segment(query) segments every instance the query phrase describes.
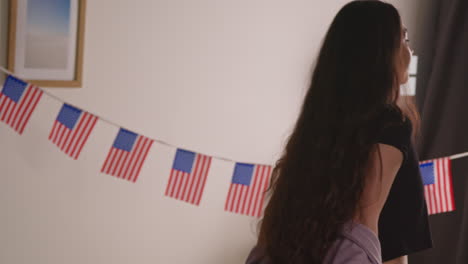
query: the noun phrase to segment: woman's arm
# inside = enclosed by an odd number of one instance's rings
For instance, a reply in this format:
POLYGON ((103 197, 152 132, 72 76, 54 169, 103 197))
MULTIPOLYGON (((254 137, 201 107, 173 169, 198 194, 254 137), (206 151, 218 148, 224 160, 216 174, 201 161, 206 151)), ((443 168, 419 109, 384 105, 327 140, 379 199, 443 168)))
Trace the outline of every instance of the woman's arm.
POLYGON ((407 256, 404 256, 394 259, 391 260, 383 263, 384 264, 408 264, 408 260, 407 256))
POLYGON ((370 156, 366 170, 367 172, 365 185, 360 203, 360 209, 358 213, 358 221, 373 230, 375 234, 378 234, 378 222, 381 211, 384 205, 396 175, 403 161, 403 153, 398 149, 393 146, 379 143, 375 147, 370 156))

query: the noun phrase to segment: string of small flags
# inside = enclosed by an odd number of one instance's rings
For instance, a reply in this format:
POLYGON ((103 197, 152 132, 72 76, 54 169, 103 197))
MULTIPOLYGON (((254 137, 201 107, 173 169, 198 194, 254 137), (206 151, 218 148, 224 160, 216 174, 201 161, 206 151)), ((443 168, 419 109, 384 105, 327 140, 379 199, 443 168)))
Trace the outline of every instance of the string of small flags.
MULTIPOLYGON (((119 128, 118 132, 101 169, 103 173, 135 183, 139 175, 149 151, 155 142, 177 149, 165 191, 165 196, 192 204, 196 206, 200 204, 211 163, 213 159, 231 162, 235 164, 228 192, 226 196, 224 211, 256 217, 261 217, 265 192, 270 181, 272 166, 259 164, 237 162, 223 157, 207 155, 184 149, 163 141, 143 136, 97 115, 90 113, 68 103, 40 88, 15 77, 6 69, 0 66, 0 70, 8 74, 0 94, 0 121, 5 123, 21 135, 24 131, 30 118, 39 102, 44 94, 58 101, 63 104, 51 128, 48 139, 69 157, 77 160, 97 122, 104 122, 119 128)), ((421 171, 425 190, 425 196, 429 214, 448 212, 455 210, 454 203, 450 160, 456 159, 468 156, 467 152, 446 157, 420 162, 421 171)))
POLYGON ((272 169, 270 165, 243 163, 220 157, 206 155, 188 150, 178 148, 168 143, 141 135, 63 101, 40 88, 17 78, 12 75, 8 75, 0 93, 0 120, 8 125, 21 135, 24 131, 31 116, 40 100, 44 94, 58 100, 63 104, 51 128, 48 139, 68 156, 76 160, 80 157, 82 151, 97 122, 105 122, 118 127, 119 130, 102 166, 100 172, 135 183, 143 166, 148 153, 154 142, 177 148, 176 153, 166 188, 165 196, 180 200, 198 206, 202 198, 203 192, 212 160, 217 159, 235 163, 230 185, 226 198, 225 211, 257 217, 261 217, 265 192, 268 186, 272 169))

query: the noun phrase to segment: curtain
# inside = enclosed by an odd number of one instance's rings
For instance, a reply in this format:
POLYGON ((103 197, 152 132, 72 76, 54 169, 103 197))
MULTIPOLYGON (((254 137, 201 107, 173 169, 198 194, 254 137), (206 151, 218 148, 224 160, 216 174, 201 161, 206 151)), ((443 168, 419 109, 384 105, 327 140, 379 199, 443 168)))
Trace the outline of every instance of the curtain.
MULTIPOLYGON (((426 54, 431 57, 419 62, 428 64, 425 79, 421 82, 424 86, 418 85, 416 100, 421 112, 421 137, 417 148, 421 160, 447 156, 468 151, 468 0, 444 0, 438 2, 436 17, 432 43, 430 44, 432 52, 426 54)), ((456 211, 429 216, 433 238, 434 248, 411 255, 409 259, 409 264, 468 264, 468 157, 452 160, 452 171, 456 211)))

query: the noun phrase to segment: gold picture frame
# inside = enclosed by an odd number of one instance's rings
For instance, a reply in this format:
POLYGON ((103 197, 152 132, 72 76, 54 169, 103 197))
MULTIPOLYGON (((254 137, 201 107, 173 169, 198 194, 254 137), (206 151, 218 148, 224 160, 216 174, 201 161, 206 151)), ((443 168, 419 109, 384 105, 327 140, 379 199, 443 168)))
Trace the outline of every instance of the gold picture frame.
POLYGON ((10 0, 9 19, 8 62, 8 69, 17 76, 39 86, 46 87, 82 87, 85 19, 86 0, 51 1, 45 0, 10 0))

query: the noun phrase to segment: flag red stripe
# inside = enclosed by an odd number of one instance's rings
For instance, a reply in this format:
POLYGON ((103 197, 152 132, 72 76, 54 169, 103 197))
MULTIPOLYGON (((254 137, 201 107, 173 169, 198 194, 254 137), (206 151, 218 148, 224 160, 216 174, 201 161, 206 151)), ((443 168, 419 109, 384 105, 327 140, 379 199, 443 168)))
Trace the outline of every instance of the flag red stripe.
POLYGON ((11 112, 10 112, 6 121, 6 123, 16 130, 17 130, 16 126, 13 124, 17 123, 15 122, 18 118, 20 112, 23 116, 24 115, 24 111, 25 102, 27 102, 27 106, 29 106, 31 100, 30 96, 32 88, 28 87, 26 89, 21 96, 17 103, 15 103, 11 112), (13 118, 13 119, 10 118, 14 117, 13 118))
POLYGON ((447 212, 449 212, 453 210, 452 208, 452 204, 453 200, 450 194, 451 194, 452 184, 451 185, 450 173, 451 175, 450 169, 450 165, 451 161, 450 158, 447 158, 445 162, 445 164, 444 168, 445 172, 444 171, 446 185, 445 186, 446 202, 447 212))
POLYGON ((172 187, 173 183, 172 183, 175 177, 175 170, 173 169, 171 169, 171 175, 169 176, 169 180, 167 184, 166 191, 165 195, 168 196, 169 196, 169 190, 173 188, 172 187))
POLYGON ((69 141, 66 145, 65 153, 70 156, 74 158, 72 155, 73 151, 76 149, 77 145, 77 137, 83 133, 83 129, 89 120, 88 116, 86 112, 82 112, 78 120, 77 124, 75 124, 75 126, 72 130, 71 137, 69 141))
POLYGON ((256 196, 254 200, 254 205, 253 210, 251 215, 255 217, 259 217, 262 211, 262 207, 264 195, 264 190, 266 185, 268 184, 269 170, 270 167, 268 166, 261 165, 262 169, 262 171, 260 183, 256 191, 256 196))
MULTIPOLYGON (((10 111, 8 112, 8 116, 5 121, 7 124, 11 126, 10 120, 13 114, 14 113, 16 112, 17 104, 12 101, 11 102, 11 107, 12 107, 10 111)), ((5 115, 6 117, 6 114, 5 115)))
POLYGON ((256 217, 260 217, 262 213, 265 193, 268 187, 272 166, 259 165, 255 165, 250 185, 247 186, 240 184, 231 183, 225 204, 225 210, 233 212, 256 217))
POLYGON ((230 200, 228 206, 227 211, 231 211, 232 213, 232 209, 234 205, 233 205, 235 200, 236 190, 237 192, 236 184, 231 184, 230 193, 230 200))
POLYGON ((174 197, 174 193, 176 188, 176 186, 179 176, 179 171, 177 170, 173 170, 173 181, 170 189, 169 192, 168 196, 173 197, 174 197))
POLYGON ((140 163, 142 155, 143 155, 147 146, 148 140, 148 139, 141 136, 140 137, 140 143, 134 151, 135 152, 134 154, 136 158, 132 160, 132 163, 130 163, 131 168, 130 172, 127 177, 128 177, 128 180, 131 181, 135 182, 136 180, 136 170, 140 163))
POLYGON ((188 173, 186 173, 181 171, 177 171, 177 172, 174 184, 171 195, 171 197, 176 198, 177 196, 177 190, 180 185, 180 181, 181 182, 183 178, 188 176, 188 173))
POLYGON ((38 88, 34 87, 35 91, 30 101, 29 101, 26 109, 27 109, 27 113, 25 118, 23 120, 23 116, 25 112, 23 112, 23 114, 21 117, 20 122, 18 125, 20 126, 19 133, 22 134, 26 125, 30 118, 42 95, 42 90, 41 92, 38 88), (32 104, 32 105, 30 108, 29 105, 32 104), (37 97, 35 96, 37 93, 37 97))
POLYGON ((251 203, 252 197, 254 196, 255 190, 253 187, 252 182, 256 176, 257 175, 258 175, 260 171, 258 166, 255 166, 254 169, 253 173, 253 177, 251 179, 251 183, 250 181, 249 186, 245 186, 243 187, 247 190, 246 191, 243 196, 239 201, 240 202, 242 202, 241 207, 239 212, 242 214, 248 215, 248 210, 247 212, 246 203, 248 207, 251 203))
POLYGON ((239 203, 240 200, 243 192, 243 185, 239 184, 236 184, 236 188, 235 193, 234 202, 232 210, 237 213, 238 213, 239 203))
POLYGON ((230 199, 229 208, 228 206, 227 210, 233 212, 234 205, 237 192, 237 184, 231 184, 232 190, 230 199))
POLYGON ((129 180, 129 181, 133 180, 133 177, 132 176, 135 170, 136 165, 136 161, 137 163, 139 159, 145 143, 145 139, 141 136, 139 136, 137 141, 137 145, 135 147, 132 151, 132 159, 131 161, 127 166, 129 169, 128 173, 125 173, 125 179, 129 180))
POLYGON ((64 125, 63 124, 63 128, 65 132, 64 131, 65 136, 64 137, 64 141, 62 142, 62 146, 59 148, 63 151, 64 151, 68 143, 68 141, 70 137, 70 135, 74 132, 68 128, 64 125))
POLYGON ((110 174, 116 176, 116 173, 118 169, 120 166, 120 162, 122 159, 122 157, 126 151, 121 150, 116 148, 115 157, 116 158, 112 160, 112 170, 110 174))
POLYGON ((137 161, 135 165, 135 169, 136 167, 137 169, 134 175, 133 172, 133 168, 131 174, 133 178, 132 182, 136 182, 136 180, 137 180, 144 162, 146 159, 148 153, 153 143, 153 140, 146 138, 145 137, 145 142, 143 146, 143 149, 141 153, 142 156, 137 158, 137 161))
POLYGON ((203 170, 204 164, 206 160, 205 160, 207 157, 203 155, 199 154, 197 154, 196 163, 196 168, 193 172, 192 175, 193 173, 192 181, 194 185, 194 192, 193 199, 191 199, 195 201, 198 200, 198 194, 200 190, 200 186, 201 180, 203 176, 204 171, 203 170))
POLYGON ((119 155, 120 154, 118 149, 113 147, 112 148, 112 156, 107 170, 107 174, 113 175, 113 173, 112 172, 117 165, 117 161, 116 160, 119 155))
POLYGON ((243 190, 243 185, 239 184, 236 184, 236 188, 235 193, 234 202, 232 210, 233 212, 238 213, 239 203, 242 196, 243 190))
POLYGON ((21 116, 20 123, 18 123, 19 131, 17 131, 21 134, 23 133, 24 129, 36 107, 42 96, 42 91, 41 91, 37 88, 35 88, 36 93, 37 91, 37 96, 32 99, 31 100, 31 107, 27 107, 26 112, 27 110, 26 115, 23 120, 23 115, 22 118, 21 116))
POLYGON ((77 159, 81 152, 90 135, 96 124, 98 119, 96 116, 92 115, 91 115, 90 119, 92 120, 90 125, 87 124, 86 129, 87 127, 86 132, 82 133, 78 138, 77 142, 80 142, 76 152, 74 151, 73 157, 76 159, 77 159), (84 135, 84 137, 82 140, 82 136, 84 135))
POLYGON ((62 129, 62 125, 61 123, 57 123, 56 128, 56 130, 53 136, 53 143, 57 146, 59 146, 58 142, 59 138, 59 134, 60 135, 63 128, 62 129))
POLYGON ((445 170, 446 163, 446 159, 441 159, 440 162, 440 174, 439 176, 440 180, 439 191, 441 206, 441 212, 447 212, 448 208, 447 207, 447 203, 446 186, 447 186, 445 170))
POLYGON ((11 118, 14 113, 16 113, 17 105, 17 104, 13 102, 15 101, 11 101, 11 108, 8 114, 8 116, 5 121, 6 123, 12 127, 13 127, 10 122, 11 118))
POLYGON ((239 213, 243 214, 242 210, 241 212, 241 207, 243 202, 246 198, 248 192, 250 188, 248 187, 250 186, 241 185, 241 191, 238 200, 236 210, 237 213, 239 213))
POLYGON ((59 141, 60 143, 60 137, 62 133, 63 128, 62 124, 59 123, 58 126, 56 134, 55 143, 58 146, 60 146, 59 141))
POLYGON ((425 195, 427 206, 429 216, 432 212, 432 207, 429 192, 430 194, 429 186, 424 186, 425 191, 425 195))
POLYGON ((428 214, 430 214, 430 207, 428 192, 428 186, 424 186, 424 194, 427 210, 428 214))
POLYGON ((60 147, 61 150, 63 151, 66 147, 69 142, 68 143, 71 134, 73 133, 73 130, 71 130, 67 127, 64 125, 63 124, 64 132, 64 139, 61 146, 60 147))
POLYGON ((77 135, 82 131, 83 123, 86 122, 86 118, 83 113, 82 113, 78 121, 75 125, 75 126, 70 132, 70 136, 66 142, 63 149, 65 153, 69 156, 73 158, 73 156, 71 155, 73 151, 76 147, 77 141, 77 135))
POLYGON ((435 198, 434 193, 434 185, 429 185, 430 198, 431 202, 431 210, 432 214, 436 213, 437 212, 436 201, 434 198, 435 198))
POLYGON ((133 144, 132 148, 129 152, 125 151, 126 155, 124 155, 124 158, 121 164, 118 169, 118 171, 116 174, 116 176, 123 179, 127 179, 127 172, 130 167, 129 161, 135 158, 133 157, 136 156, 141 144, 141 137, 137 136, 136 140, 133 144), (124 172, 123 174, 124 170, 125 168, 125 174, 124 172))
POLYGON ((211 164, 212 157, 206 157, 207 161, 206 166, 204 166, 202 181, 202 182, 201 186, 200 191, 197 192, 197 198, 195 204, 199 205, 204 189, 209 171, 211 164))
POLYGON ((441 181, 440 183, 441 177, 441 164, 440 160, 436 160, 436 182, 433 187, 434 189, 434 194, 433 192, 435 204, 435 209, 437 213, 442 211, 441 204, 440 189, 441 181))
POLYGON ((101 172, 107 173, 107 168, 110 162, 111 158, 114 155, 111 155, 113 151, 113 148, 111 148, 102 167, 101 170, 101 172))
POLYGON ((248 196, 246 198, 242 206, 242 212, 248 215, 250 214, 250 210, 252 206, 252 203, 254 203, 254 199, 260 172, 261 174, 261 167, 257 166, 254 166, 255 170, 253 174, 254 176, 250 183, 248 196), (248 199, 247 209, 245 206, 248 199), (253 181, 253 185, 252 183, 253 181))
MULTIPOLYGON (((122 173, 124 169, 129 167, 127 163, 128 163, 129 158, 130 158, 135 155, 135 152, 133 151, 128 152, 124 151, 125 155, 123 155, 123 159, 116 171, 116 175, 115 173, 114 175, 120 178, 126 179, 126 175, 125 175, 122 173)), ((140 139, 139 141, 137 138, 137 144, 139 144, 140 139)))
POLYGON ((54 121, 52 128, 49 134, 48 139, 54 143, 52 140, 55 133, 55 131, 57 127, 57 121, 54 121))
POLYGON ((130 181, 133 180, 133 174, 137 163, 139 159, 145 143, 145 138, 141 136, 138 136, 136 144, 133 149, 131 153, 131 158, 129 162, 126 166, 126 170, 125 172, 124 179, 126 179, 130 181))
POLYGON ((246 213, 244 210, 244 204, 245 204, 249 194, 249 193, 254 190, 250 187, 252 186, 243 186, 244 191, 242 195, 240 200, 239 201, 240 208, 239 209, 239 213, 243 214, 247 214, 246 213))
POLYGON ((3 93, 0 92, 0 114, 1 114, 7 98, 6 97, 3 93))
POLYGON ((174 193, 173 198, 178 199, 179 199, 180 190, 182 185, 182 182, 188 177, 190 177, 190 174, 185 172, 179 172, 175 188, 174 189, 174 193))
POLYGON ((184 177, 182 177, 180 182, 179 183, 177 191, 175 197, 176 199, 183 200, 184 193, 184 189, 186 185, 187 185, 190 178, 196 177, 196 171, 198 168, 199 160, 199 156, 197 155, 195 155, 194 164, 191 165, 196 167, 195 168, 191 168, 191 172, 189 173, 184 173, 184 177))
POLYGON ((170 195, 171 197, 175 197, 176 191, 179 184, 179 182, 181 178, 185 173, 181 171, 176 170, 176 172, 173 185, 171 190, 170 195))
POLYGON ((263 186, 261 190, 260 197, 257 201, 259 204, 258 208, 257 217, 261 217, 263 210, 263 205, 264 203, 266 190, 268 189, 271 173, 272 168, 271 166, 267 166, 267 170, 263 186))
POLYGON ((62 142, 64 137, 64 134, 66 130, 65 126, 63 124, 59 124, 58 136, 57 141, 57 146, 61 149, 62 142))
POLYGON ((165 195, 176 199, 190 203, 195 205, 199 205, 202 195, 206 181, 207 176, 211 162, 211 157, 204 155, 196 154, 193 161, 192 168, 190 173, 183 172, 172 168, 165 193, 165 195))
POLYGON ((240 211, 240 213, 248 215, 248 211, 246 207, 246 203, 248 203, 248 207, 251 205, 251 201, 255 194, 255 187, 257 186, 254 187, 256 179, 257 179, 261 169, 259 166, 254 166, 254 168, 251 180, 248 186, 245 186, 246 192, 240 200, 242 203, 240 211))
POLYGON ((81 141, 81 138, 90 131, 90 123, 93 122, 94 117, 86 112, 83 112, 79 121, 78 125, 74 134, 72 140, 67 148, 67 154, 74 159, 78 159, 78 150, 82 148, 86 141, 81 141))
POLYGON ((440 159, 424 161, 419 164, 424 164, 429 162, 433 162, 434 166, 434 184, 426 185, 424 187, 424 194, 428 210, 428 214, 434 214, 452 211, 454 210, 453 189, 452 185, 451 172, 450 164, 451 164, 450 158, 440 158, 440 159))
POLYGON ((436 178, 437 183, 434 186, 436 206, 436 212, 439 213, 443 211, 443 197, 441 191, 442 191, 441 188, 443 184, 443 164, 442 160, 438 159, 437 162, 436 170, 437 170, 436 178))
POLYGON ((58 146, 58 137, 60 133, 61 128, 61 124, 59 123, 57 123, 57 128, 53 136, 53 143, 58 146))
POLYGON ((196 205, 199 205, 203 192, 206 181, 206 179, 211 158, 212 157, 204 156, 206 155, 201 155, 203 159, 198 177, 197 176, 195 187, 193 191, 193 196, 190 202, 196 205))
POLYGON ((188 173, 182 173, 182 175, 179 174, 179 177, 176 188, 177 189, 175 194, 174 198, 179 199, 179 196, 181 189, 182 186, 184 181, 188 178, 186 177, 190 177, 190 174, 188 173))
POLYGON ((12 111, 7 121, 7 123, 11 124, 11 127, 15 129, 16 130, 18 130, 18 124, 20 123, 20 119, 22 119, 31 101, 35 94, 35 92, 32 97, 31 95, 31 88, 30 86, 26 88, 26 92, 19 101, 19 104, 15 104, 14 116, 13 118, 10 123, 10 118, 12 117, 12 111), (27 105, 24 103, 28 101, 27 105))
POLYGON ((55 141, 54 143, 53 139, 58 126, 57 121, 54 121, 54 123, 49 135, 49 138, 48 139, 52 141, 55 145, 55 141))
POLYGON ((443 163, 443 170, 444 186, 443 191, 444 189, 444 212, 448 212, 451 211, 452 198, 450 195, 451 191, 450 190, 451 188, 449 170, 448 171, 450 160, 449 158, 444 158, 443 163))
POLYGON ((64 139, 65 130, 66 130, 63 124, 60 124, 60 125, 59 129, 60 127, 58 138, 57 146, 61 149, 63 139, 64 139))
POLYGON ((255 216, 257 215, 258 207, 258 201, 260 197, 261 199, 262 187, 263 187, 266 176, 265 174, 266 174, 264 170, 265 168, 266 167, 262 165, 258 165, 257 167, 261 167, 262 170, 261 171, 262 173, 258 176, 260 179, 260 183, 256 190, 253 209, 253 213, 250 215, 255 216))
POLYGON ((232 194, 233 184, 230 184, 230 185, 226 201, 225 206, 225 210, 228 211, 229 211, 230 206, 232 199, 232 194))
POLYGON ((449 183, 448 191, 449 193, 449 197, 450 201, 449 206, 450 211, 456 210, 455 209, 455 201, 453 191, 453 182, 451 166, 451 160, 449 159, 447 163, 447 171, 448 169, 447 175, 449 183))
POLYGON ((123 165, 124 167, 124 162, 126 159, 130 154, 131 153, 120 149, 119 150, 120 158, 118 160, 116 164, 116 166, 113 174, 111 175, 115 176, 119 178, 121 178, 121 174, 120 176, 118 172, 119 172, 120 168, 121 169, 123 165))
POLYGON ((9 111, 11 105, 15 103, 12 100, 5 96, 5 100, 7 103, 5 107, 5 108, 4 112, 0 113, 2 114, 1 116, 1 120, 4 121, 5 121, 5 119, 9 111))
POLYGON ((116 166, 117 162, 117 159, 119 155, 119 151, 116 147, 115 149, 112 145, 112 155, 111 157, 109 165, 108 163, 107 174, 112 175, 113 175, 112 172, 116 166))
POLYGON ((182 193, 182 200, 187 201, 191 200, 190 197, 192 193, 193 185, 195 179, 199 173, 200 165, 200 160, 204 158, 197 154, 196 153, 195 157, 195 167, 190 175, 187 179, 186 183, 184 186, 182 193), (187 192, 187 186, 190 186, 188 190, 187 192))

